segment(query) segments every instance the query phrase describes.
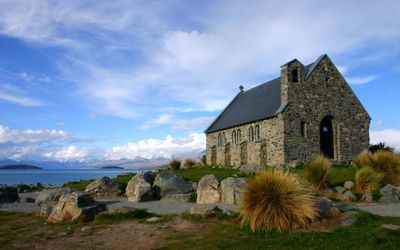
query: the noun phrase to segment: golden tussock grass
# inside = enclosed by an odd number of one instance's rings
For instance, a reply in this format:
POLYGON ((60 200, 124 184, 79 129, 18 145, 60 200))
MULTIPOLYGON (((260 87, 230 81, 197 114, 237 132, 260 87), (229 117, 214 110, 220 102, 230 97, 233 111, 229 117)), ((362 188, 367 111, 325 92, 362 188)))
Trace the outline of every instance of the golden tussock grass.
POLYGON ((357 192, 372 193, 373 190, 379 187, 382 178, 381 174, 380 174, 371 167, 363 167, 356 172, 355 185, 355 191, 357 192))
POLYGON ((252 231, 269 230, 287 231, 305 227, 311 222, 316 219, 318 214, 314 197, 307 192, 304 185, 295 174, 274 169, 259 171, 253 179, 249 180, 243 195, 240 215, 242 219, 241 226, 249 225, 252 231))
POLYGON ((305 166, 305 176, 310 185, 314 187, 314 189, 318 191, 322 191, 328 184, 329 176, 331 172, 331 163, 327 158, 322 155, 320 155, 310 162, 305 166))

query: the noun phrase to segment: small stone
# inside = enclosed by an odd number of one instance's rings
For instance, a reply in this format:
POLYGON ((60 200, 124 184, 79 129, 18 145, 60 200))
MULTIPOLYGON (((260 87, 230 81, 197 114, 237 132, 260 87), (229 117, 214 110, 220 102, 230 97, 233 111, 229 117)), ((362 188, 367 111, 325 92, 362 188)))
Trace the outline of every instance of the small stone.
POLYGON ((348 190, 344 192, 342 196, 344 199, 344 200, 348 200, 353 201, 357 200, 357 197, 350 191, 348 190))
POLYGON ((364 194, 361 199, 362 201, 371 202, 372 202, 373 198, 371 194, 364 194))
POLYGON ((346 190, 344 187, 340 186, 336 186, 335 189, 338 194, 343 194, 346 190))
POLYGON ((352 219, 348 219, 341 222, 341 226, 344 227, 350 226, 354 224, 355 223, 355 219, 351 218, 352 219))
POLYGON ((88 225, 87 225, 81 228, 82 233, 83 232, 85 232, 91 230, 91 227, 88 225))
POLYGON ((344 188, 348 189, 346 190, 351 190, 354 186, 354 182, 352 181, 346 181, 344 184, 344 188))
POLYGON ((332 208, 333 204, 331 200, 325 197, 323 197, 319 199, 318 207, 319 209, 319 214, 322 218, 326 212, 331 208, 332 208))
POLYGON ((400 226, 399 225, 389 224, 383 224, 381 227, 392 230, 400 230, 400 226))
POLYGON ((157 222, 163 219, 159 217, 152 217, 146 220, 149 222, 157 222))

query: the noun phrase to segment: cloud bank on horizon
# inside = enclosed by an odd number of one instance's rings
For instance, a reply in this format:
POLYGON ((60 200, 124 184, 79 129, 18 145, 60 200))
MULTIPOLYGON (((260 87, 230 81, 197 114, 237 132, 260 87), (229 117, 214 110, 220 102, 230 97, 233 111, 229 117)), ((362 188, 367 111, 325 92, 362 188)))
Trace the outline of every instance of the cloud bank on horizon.
POLYGON ((236 93, 240 83, 249 88, 279 75, 279 66, 296 57, 306 64, 315 60, 320 54, 327 53, 334 61, 375 121, 385 121, 371 125, 371 143, 383 141, 400 151, 400 117, 398 112, 400 87, 398 83, 400 72, 400 31, 398 20, 400 5, 397 1, 348 1, 344 2, 308 1, 259 1, 250 3, 246 1, 173 1, 97 1, 93 1, 5 0, 0 2, 0 111, 3 115, 0 119, 0 158, 68 161, 167 156, 205 149, 205 139, 201 133, 236 93))

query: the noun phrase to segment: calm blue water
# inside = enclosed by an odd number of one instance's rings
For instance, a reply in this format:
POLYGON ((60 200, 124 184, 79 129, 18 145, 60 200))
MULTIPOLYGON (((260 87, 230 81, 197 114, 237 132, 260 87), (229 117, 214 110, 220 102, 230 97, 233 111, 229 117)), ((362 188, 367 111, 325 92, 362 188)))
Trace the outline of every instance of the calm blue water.
POLYGON ((107 176, 111 178, 124 173, 131 173, 145 171, 154 170, 154 168, 142 168, 140 169, 44 169, 34 170, 30 169, 22 170, 0 170, 0 184, 6 184, 8 185, 24 183, 25 184, 34 184, 38 183, 46 184, 59 185, 69 181, 78 181, 82 179, 97 179, 103 176, 107 176))

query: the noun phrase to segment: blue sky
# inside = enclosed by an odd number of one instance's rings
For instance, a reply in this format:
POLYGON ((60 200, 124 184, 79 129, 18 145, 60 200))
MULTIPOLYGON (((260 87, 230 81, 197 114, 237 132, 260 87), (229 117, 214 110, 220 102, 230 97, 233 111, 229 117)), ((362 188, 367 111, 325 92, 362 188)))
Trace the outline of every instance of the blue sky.
POLYGON ((279 66, 296 57, 305 64, 313 62, 319 55, 327 53, 343 74, 371 116, 371 142, 384 141, 400 150, 400 20, 400 3, 396 1, 269 1, 126 1, 35 1, 1 0, 0 6, 0 158, 19 160, 85 160, 167 156, 205 149, 205 139, 202 132, 237 92, 241 83, 247 89, 278 76, 280 70, 279 66))

